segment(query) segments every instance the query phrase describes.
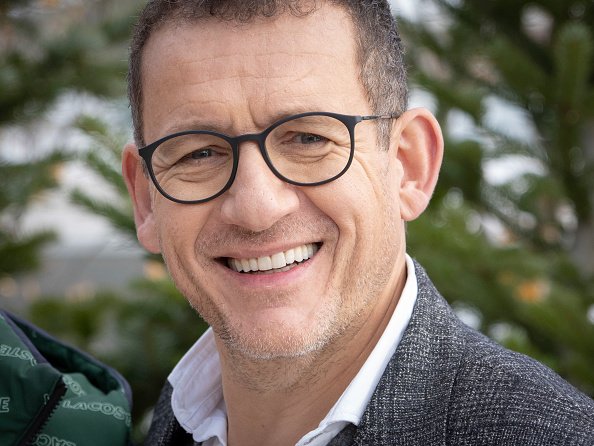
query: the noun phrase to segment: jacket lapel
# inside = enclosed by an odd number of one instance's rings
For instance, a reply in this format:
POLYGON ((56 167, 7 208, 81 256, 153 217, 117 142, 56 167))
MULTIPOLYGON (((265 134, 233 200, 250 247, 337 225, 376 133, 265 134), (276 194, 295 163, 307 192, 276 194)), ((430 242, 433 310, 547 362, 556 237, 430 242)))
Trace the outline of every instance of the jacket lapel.
POLYGON ((415 262, 418 287, 418 297, 409 325, 396 351, 378 385, 364 414, 354 439, 355 444, 423 446, 446 444, 446 428, 450 395, 464 348, 464 339, 460 332, 462 325, 445 301, 431 283, 424 270, 415 262))

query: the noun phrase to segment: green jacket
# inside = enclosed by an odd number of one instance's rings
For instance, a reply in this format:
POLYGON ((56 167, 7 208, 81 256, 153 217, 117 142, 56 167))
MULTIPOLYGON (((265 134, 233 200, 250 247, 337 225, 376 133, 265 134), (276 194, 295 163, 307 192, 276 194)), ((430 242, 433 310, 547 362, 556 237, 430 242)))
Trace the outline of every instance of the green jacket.
POLYGON ((5 446, 122 446, 129 444, 131 397, 129 385, 119 373, 84 353, 62 343, 36 327, 0 309, 0 445, 5 446))

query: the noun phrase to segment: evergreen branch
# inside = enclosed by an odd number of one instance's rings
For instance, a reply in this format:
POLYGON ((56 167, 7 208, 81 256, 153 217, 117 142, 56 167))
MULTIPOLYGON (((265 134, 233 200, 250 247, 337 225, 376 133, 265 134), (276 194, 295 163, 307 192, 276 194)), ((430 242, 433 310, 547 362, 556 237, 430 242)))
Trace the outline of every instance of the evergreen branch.
POLYGON ((130 208, 123 205, 118 206, 109 201, 102 201, 92 198, 78 188, 71 192, 71 198, 72 202, 84 208, 91 213, 101 216, 107 220, 111 226, 123 233, 134 241, 136 241, 136 229, 130 208))
POLYGON ((567 110, 581 110, 589 87, 588 82, 594 72, 593 64, 594 48, 592 41, 592 34, 585 24, 577 23, 567 23, 560 30, 554 45, 555 77, 556 83, 555 94, 561 107, 567 110))
POLYGON ((486 150, 484 155, 485 159, 497 159, 512 155, 524 156, 535 160, 544 165, 548 165, 548 157, 546 152, 543 148, 541 144, 536 143, 530 144, 519 141, 512 137, 492 128, 482 125, 479 130, 488 140, 492 141, 497 150, 486 150))
POLYGON ((9 207, 18 212, 23 209, 39 194, 44 191, 54 188, 58 185, 58 171, 60 166, 71 158, 69 155, 59 151, 56 151, 49 155, 36 161, 25 163, 4 163, 0 162, 0 211, 6 210, 9 207))
POLYGON ((114 164, 113 160, 105 160, 100 153, 92 149, 85 153, 83 158, 87 166, 90 168, 104 180, 106 184, 115 189, 120 195, 126 193, 127 191, 122 175, 119 164, 114 164))
MULTIPOLYGON (((454 23, 462 23, 469 27, 478 35, 483 34, 485 39, 493 38, 484 34, 491 33, 506 37, 510 40, 538 65, 546 73, 552 73, 552 62, 545 48, 535 42, 524 33, 520 24, 521 15, 519 11, 511 8, 507 2, 475 2, 467 0, 463 0, 461 4, 453 3, 447 0, 436 0, 437 4, 452 16, 454 23)), ((521 1, 517 6, 520 11, 524 7, 521 1)))
POLYGON ((44 231, 20 237, 15 235, 0 231, 0 275, 4 274, 11 275, 23 272, 32 271, 38 268, 40 264, 40 260, 37 254, 39 250, 50 242, 56 240, 56 234, 51 231, 44 231))
POLYGON ((543 246, 548 245, 531 229, 525 229, 510 212, 518 213, 516 205, 503 194, 500 193, 496 187, 484 183, 481 193, 483 198, 482 205, 485 211, 498 219, 511 234, 514 234, 517 239, 526 241, 535 246, 543 246), (504 211, 507 207, 508 211, 504 211))

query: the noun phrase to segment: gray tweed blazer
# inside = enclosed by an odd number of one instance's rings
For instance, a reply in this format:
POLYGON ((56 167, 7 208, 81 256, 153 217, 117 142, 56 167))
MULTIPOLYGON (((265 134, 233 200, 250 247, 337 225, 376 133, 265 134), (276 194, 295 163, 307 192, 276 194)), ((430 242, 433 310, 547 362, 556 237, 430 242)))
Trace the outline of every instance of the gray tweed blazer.
MULTIPOLYGON (((530 358, 503 348, 461 322, 431 283, 423 269, 416 263, 419 293, 409 326, 377 387, 358 427, 349 425, 331 441, 330 446, 368 445, 373 446, 435 446, 439 445, 466 446, 578 446, 594 446, 594 401, 574 388, 549 369, 530 358)), ((145 446, 180 446, 193 444, 191 437, 180 427, 171 411, 171 387, 167 382, 158 401, 145 446)))

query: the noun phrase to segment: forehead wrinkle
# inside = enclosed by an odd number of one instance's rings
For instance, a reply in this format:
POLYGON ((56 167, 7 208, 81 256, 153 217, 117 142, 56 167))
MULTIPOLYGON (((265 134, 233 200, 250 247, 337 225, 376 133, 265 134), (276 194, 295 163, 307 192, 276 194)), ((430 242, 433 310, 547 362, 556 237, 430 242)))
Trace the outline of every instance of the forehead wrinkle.
MULTIPOLYGON (((336 56, 317 51, 305 52, 300 50, 299 54, 281 51, 274 53, 267 53, 263 52, 250 59, 257 59, 255 63, 245 63, 246 56, 234 54, 223 56, 218 55, 214 58, 205 56, 197 60, 193 59, 176 63, 180 81, 189 81, 197 85, 212 81, 243 78, 260 80, 264 81, 290 79, 295 75, 296 67, 300 66, 299 59, 314 59, 320 57, 330 58, 335 61, 336 73, 344 61, 336 56), (195 73, 200 73, 201 78, 193 79, 195 73), (203 68, 207 63, 210 68, 207 73, 203 68)), ((309 67, 307 71, 300 74, 294 81, 300 81, 311 75, 316 67, 309 67)))
MULTIPOLYGON (((258 89, 261 93, 250 101, 252 111, 261 105, 267 118, 266 122, 270 123, 275 120, 292 114, 315 111, 326 111, 345 112, 342 108, 337 109, 332 102, 341 99, 348 93, 341 89, 333 89, 321 91, 317 88, 317 74, 314 66, 308 66, 307 70, 295 77, 295 70, 288 70, 284 68, 285 75, 274 78, 277 82, 267 82, 271 78, 263 77, 262 89, 258 89), (287 103, 290 98, 291 107, 287 108, 287 103)), ((319 53, 307 53, 310 55, 319 53)))
MULTIPOLYGON (((220 128, 226 133, 250 133, 262 130, 278 119, 296 113, 312 111, 326 111, 349 114, 366 114, 355 99, 362 87, 358 74, 355 46, 342 41, 335 52, 311 39, 306 26, 293 27, 277 20, 244 28, 219 39, 209 39, 214 35, 221 35, 220 24, 204 33, 196 31, 195 24, 159 30, 148 42, 147 53, 152 50, 153 68, 149 68, 157 99, 161 94, 177 102, 166 105, 159 101, 151 101, 162 111, 155 116, 158 122, 169 122, 170 126, 199 123, 205 118, 214 125, 225 124, 220 128), (320 77, 324 80, 334 78, 334 82, 326 82, 324 89, 320 89, 318 81, 320 77), (176 93, 176 86, 181 84, 190 89, 176 93), (169 79, 160 78, 159 73, 168 70, 169 79), (351 73, 354 66, 355 80, 344 72, 351 73), (280 38, 274 27, 283 32, 280 38), (180 111, 175 117, 169 113, 180 111), (190 50, 180 51, 180 46, 190 50)), ((331 28, 320 28, 322 38, 331 28)))

